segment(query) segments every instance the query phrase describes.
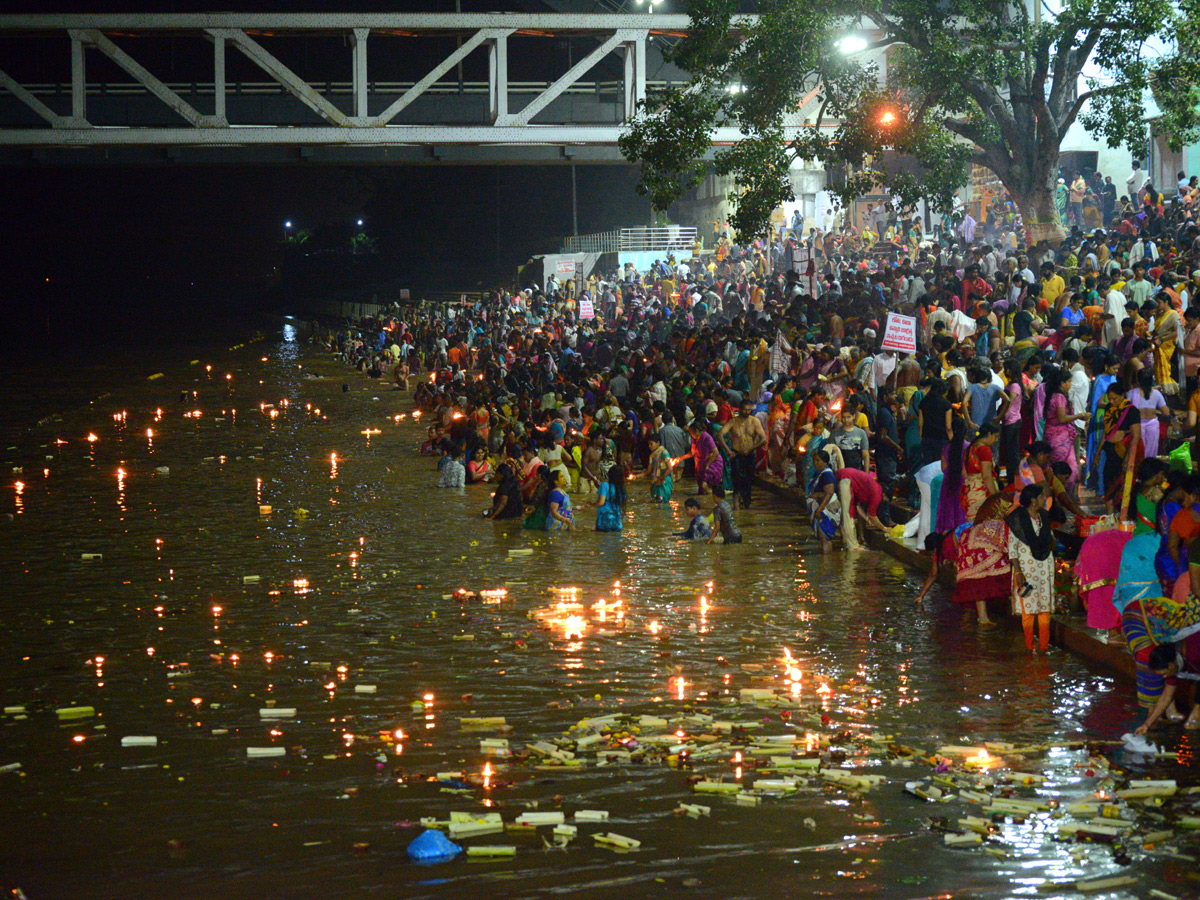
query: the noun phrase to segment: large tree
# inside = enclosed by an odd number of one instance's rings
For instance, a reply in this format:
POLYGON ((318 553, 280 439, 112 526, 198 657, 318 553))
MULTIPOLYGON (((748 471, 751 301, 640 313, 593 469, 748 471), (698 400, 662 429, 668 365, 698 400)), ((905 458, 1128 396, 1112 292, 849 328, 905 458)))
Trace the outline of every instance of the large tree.
POLYGON ((1147 137, 1143 99, 1153 91, 1175 146, 1198 135, 1200 0, 846 0, 766 0, 750 5, 736 0, 689 0, 692 30, 668 53, 692 77, 691 85, 651 96, 620 143, 627 158, 642 164, 641 188, 661 210, 704 178, 715 126, 738 126, 744 137, 715 153, 716 172, 736 176, 734 225, 741 234, 763 234, 772 210, 793 197, 789 167, 794 160, 815 161, 848 172, 836 191, 845 199, 885 190, 907 205, 923 197, 936 209, 948 209, 975 162, 993 171, 1020 208, 1029 241, 1061 241, 1063 231, 1053 198, 1060 144, 1075 120, 1111 146, 1129 144, 1137 156, 1147 137), (886 78, 870 60, 887 47, 886 78))

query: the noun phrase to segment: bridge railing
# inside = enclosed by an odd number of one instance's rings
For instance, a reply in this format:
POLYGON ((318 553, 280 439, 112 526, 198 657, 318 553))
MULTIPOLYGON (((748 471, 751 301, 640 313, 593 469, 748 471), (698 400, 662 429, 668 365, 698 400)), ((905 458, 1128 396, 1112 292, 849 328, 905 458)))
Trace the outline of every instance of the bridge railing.
POLYGON ((563 238, 560 242, 560 253, 571 253, 650 252, 685 251, 689 253, 694 249, 697 239, 697 229, 693 227, 675 226, 635 227, 563 238))
POLYGON ((614 230, 606 232, 565 237, 560 241, 560 253, 604 253, 617 252, 620 248, 620 230, 614 230))
MULTIPOLYGON (((0 89, 24 106, 16 125, 0 122, 0 144, 33 146, 295 144, 359 145, 532 144, 615 144, 623 123, 631 120, 648 93, 647 54, 651 39, 676 37, 691 24, 687 15, 531 13, 145 14, 0 15, 0 38, 21 37, 0 43, 0 89), (568 35, 591 49, 560 63, 549 82, 509 80, 510 38, 515 52, 528 56, 535 41, 560 41, 568 35), (412 56, 438 62, 415 82, 384 82, 368 78, 368 43, 379 53, 396 54, 396 36, 425 42, 412 56), (180 41, 180 53, 190 59, 211 58, 211 78, 184 84, 163 82, 146 62, 151 47, 144 39, 180 41), (312 36, 342 39, 350 81, 315 79, 304 54, 296 54, 288 41, 312 36), (477 115, 449 127, 428 104, 412 107, 425 94, 468 93, 487 96, 477 115), (614 96, 615 114, 600 123, 581 121, 572 104, 554 103, 562 97, 614 96), (92 97, 126 93, 149 93, 174 115, 165 117, 143 103, 121 111, 118 121, 92 97), (289 115, 244 104, 227 104, 228 95, 267 93, 290 94, 289 115), (452 73, 470 55, 486 56, 487 80, 460 84, 452 73), (35 87, 22 83, 11 66, 27 66, 31 55, 53 76, 35 87), (99 60, 123 73, 107 85, 88 78, 88 61, 99 60), (596 79, 596 65, 615 54, 623 63, 622 79, 596 79), (248 63, 261 72, 253 82, 239 75, 248 63), (457 36, 456 48, 446 55, 449 35, 457 36)), ((319 71, 327 73, 332 60, 322 57, 319 71)), ((545 56, 559 64, 558 53, 545 56)))
POLYGON ((675 226, 662 226, 660 227, 642 227, 621 229, 619 250, 640 252, 676 250, 692 252, 697 240, 697 229, 693 227, 675 226))
MULTIPOLYGON (((139 82, 86 82, 84 88, 86 96, 128 96, 149 94, 150 90, 139 82)), ((564 95, 592 95, 615 99, 621 95, 624 83, 619 80, 581 81, 564 89, 564 95)), ((491 86, 485 81, 450 81, 430 85, 423 93, 434 95, 451 95, 458 94, 487 95, 491 86)), ((240 81, 230 83, 225 90, 230 94, 259 95, 288 94, 287 88, 275 81, 240 81)), ((70 82, 24 83, 27 92, 36 96, 69 96, 72 90, 70 82)), ((216 93, 214 84, 201 82, 164 82, 165 86, 176 93, 210 96, 216 93)), ((371 94, 400 94, 415 88, 417 81, 371 81, 368 89, 371 94)), ((352 95, 355 89, 352 82, 327 82, 309 81, 314 89, 326 95, 352 95)), ((552 84, 546 81, 509 81, 509 94, 541 94, 552 84)), ((680 81, 653 80, 647 82, 647 90, 652 91, 685 86, 688 82, 680 81)))

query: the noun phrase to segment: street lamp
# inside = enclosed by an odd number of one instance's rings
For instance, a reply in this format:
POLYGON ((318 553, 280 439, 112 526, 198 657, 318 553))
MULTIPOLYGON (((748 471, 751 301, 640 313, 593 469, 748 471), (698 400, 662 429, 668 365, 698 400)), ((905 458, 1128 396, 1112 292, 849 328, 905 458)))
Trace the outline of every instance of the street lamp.
POLYGON ((291 220, 286 220, 284 224, 285 229, 289 229, 292 228, 292 224, 291 220))
POLYGON ((362 227, 364 223, 364 220, 360 218, 360 219, 357 220, 357 225, 358 227, 362 227))
POLYGON ((844 54, 849 55, 861 52, 867 48, 868 44, 867 40, 859 34, 852 34, 846 36, 836 43, 837 48, 844 54))

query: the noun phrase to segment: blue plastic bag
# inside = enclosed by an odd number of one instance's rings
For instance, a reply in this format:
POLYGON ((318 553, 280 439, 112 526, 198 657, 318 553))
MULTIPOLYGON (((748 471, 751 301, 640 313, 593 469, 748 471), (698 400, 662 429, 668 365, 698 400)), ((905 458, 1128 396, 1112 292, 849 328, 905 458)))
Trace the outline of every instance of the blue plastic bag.
POLYGON ((415 861, 425 863, 434 863, 448 861, 463 851, 461 847, 447 839, 441 831, 434 829, 428 829, 408 845, 407 850, 409 857, 415 861))

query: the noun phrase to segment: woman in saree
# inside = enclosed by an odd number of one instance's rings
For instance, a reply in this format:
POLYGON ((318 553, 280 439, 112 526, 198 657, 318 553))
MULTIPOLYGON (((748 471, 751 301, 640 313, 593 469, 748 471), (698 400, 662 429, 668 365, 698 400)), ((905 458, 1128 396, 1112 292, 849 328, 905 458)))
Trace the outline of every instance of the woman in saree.
POLYGON ((1065 462, 1070 470, 1068 488, 1078 482, 1078 458, 1075 449, 1075 442, 1078 430, 1074 423, 1078 421, 1086 421, 1089 417, 1088 413, 1071 414, 1066 391, 1069 385, 1069 376, 1062 368, 1053 367, 1046 369, 1046 378, 1044 382, 1045 398, 1041 411, 1045 417, 1044 438, 1051 446, 1052 460, 1065 462))
POLYGON ((658 503, 665 503, 670 500, 673 492, 673 462, 666 448, 662 444, 658 432, 653 432, 649 435, 648 442, 651 449, 647 474, 650 482, 652 500, 658 503))
POLYGON ((987 614, 987 601, 1007 598, 1011 589, 1011 568, 1008 549, 1008 530, 1003 516, 1011 504, 1007 494, 995 493, 982 503, 974 520, 945 535, 930 535, 926 543, 934 553, 934 563, 916 601, 919 606, 932 585, 942 564, 949 563, 955 572, 955 585, 951 601, 964 607, 974 602, 979 624, 985 626, 994 624, 987 614))
POLYGON ((533 496, 540 486, 540 482, 538 470, 545 465, 538 455, 538 449, 535 443, 531 440, 522 447, 522 453, 519 477, 523 497, 527 503, 532 502, 533 496))
POLYGON ((1104 415, 1107 411, 1107 394, 1109 386, 1117 381, 1117 374, 1120 364, 1119 359, 1115 354, 1106 353, 1102 362, 1103 371, 1095 378, 1089 400, 1089 411, 1091 415, 1086 432, 1087 437, 1086 456, 1087 485, 1101 494, 1105 491, 1100 486, 1100 451, 1104 433, 1104 415))
POLYGON ((564 470, 551 470, 550 476, 554 481, 554 485, 548 492, 547 503, 546 530, 551 531, 565 530, 570 531, 574 530, 574 517, 572 512, 570 498, 567 492, 570 481, 569 477, 564 470))
MULTIPOLYGON (((1110 510, 1120 510, 1124 519, 1128 517, 1128 511, 1122 509, 1124 482, 1130 472, 1139 471, 1142 449, 1138 411, 1131 405, 1118 380, 1108 386, 1106 395, 1108 403, 1104 418, 1100 465, 1100 490, 1110 510)), ((1153 516, 1149 526, 1153 528, 1153 516)))
POLYGON ((706 427, 706 418, 702 409, 687 427, 692 440, 692 448, 689 455, 693 460, 699 494, 704 494, 706 485, 722 484, 724 469, 724 463, 713 437, 706 427))
POLYGON ((791 418, 791 407, 794 400, 794 391, 789 388, 782 391, 775 391, 768 406, 766 429, 769 439, 767 457, 767 464, 769 472, 781 474, 788 447, 787 442, 791 418))
MULTIPOLYGON (((1157 304, 1155 309, 1153 341, 1154 369, 1155 380, 1165 394, 1177 393, 1179 388, 1171 364, 1181 323, 1180 317, 1171 303, 1171 298, 1166 289, 1160 291, 1154 298, 1157 304)), ((1169 275, 1163 277, 1169 280, 1169 275)))
POLYGON ((942 453, 943 480, 940 492, 934 526, 934 532, 947 534, 969 520, 961 500, 962 496, 961 489, 964 483, 964 469, 966 420, 956 414, 952 420, 952 437, 942 453))
POLYGON ((1187 571, 1186 547, 1194 537, 1195 526, 1193 512, 1200 509, 1197 502, 1195 477, 1172 471, 1167 474, 1168 485, 1164 489, 1164 495, 1156 511, 1156 529, 1160 537, 1160 544, 1155 556, 1155 567, 1164 595, 1171 596, 1180 573, 1187 571))
POLYGON ((999 432, 997 426, 991 423, 985 423, 980 428, 975 438, 968 447, 963 466, 962 484, 960 491, 960 502, 968 520, 974 520, 983 504, 990 497, 999 493, 999 488, 995 475, 995 464, 993 450, 998 440, 999 432))
POLYGON ((906 457, 909 461, 909 473, 914 473, 926 462, 920 458, 921 437, 919 407, 926 394, 932 379, 927 377, 922 379, 916 390, 912 393, 906 408, 904 440, 906 457))
MULTIPOLYGON (((1182 633, 1192 633, 1200 622, 1200 598, 1190 594, 1182 599, 1152 596, 1128 602, 1122 610, 1122 630, 1129 650, 1136 660, 1136 685, 1139 706, 1149 709, 1154 707, 1165 685, 1163 676, 1153 671, 1148 664, 1150 654, 1156 646, 1176 639, 1182 633)), ((1179 721, 1182 717, 1174 707, 1167 709, 1166 718, 1170 721, 1179 721)))
POLYGON ((1105 531, 1094 533, 1084 541, 1074 567, 1074 574, 1078 578, 1080 597, 1087 611, 1087 626, 1091 628, 1108 632, 1108 643, 1124 643, 1121 628, 1121 617, 1113 601, 1124 547, 1133 538, 1132 533, 1115 528, 1105 531))

